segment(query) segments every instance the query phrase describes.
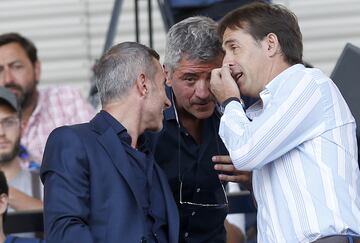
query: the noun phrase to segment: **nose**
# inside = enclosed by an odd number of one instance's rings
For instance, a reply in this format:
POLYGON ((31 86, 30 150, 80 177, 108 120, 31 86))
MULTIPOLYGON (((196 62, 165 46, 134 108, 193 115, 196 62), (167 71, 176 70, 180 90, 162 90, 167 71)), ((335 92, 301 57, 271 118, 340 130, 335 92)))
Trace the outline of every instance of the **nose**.
POLYGON ((170 107, 171 105, 171 101, 166 97, 168 96, 165 96, 165 100, 164 104, 165 104, 164 108, 166 109, 170 107))
POLYGON ((0 136, 3 136, 5 134, 2 122, 0 122, 0 136))
POLYGON ((208 99, 208 98, 210 95, 210 80, 200 80, 196 82, 195 93, 196 96, 201 99, 208 99))
POLYGON ((12 83, 14 78, 12 73, 10 69, 8 68, 4 68, 1 80, 2 85, 6 85, 7 84, 12 83))
POLYGON ((232 65, 233 63, 233 58, 231 54, 227 53, 225 53, 225 55, 223 59, 223 65, 232 65))

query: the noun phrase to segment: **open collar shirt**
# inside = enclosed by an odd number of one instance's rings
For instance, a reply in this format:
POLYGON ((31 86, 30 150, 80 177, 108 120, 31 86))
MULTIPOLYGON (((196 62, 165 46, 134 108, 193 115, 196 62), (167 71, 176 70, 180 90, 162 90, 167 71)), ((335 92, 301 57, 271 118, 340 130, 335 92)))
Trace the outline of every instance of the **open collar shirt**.
POLYGON ((260 94, 261 100, 253 105, 245 112, 239 102, 233 101, 228 104, 221 119, 219 133, 229 152, 235 167, 240 170, 253 171, 253 187, 258 206, 258 242, 274 242, 278 243, 299 242, 310 242, 325 236, 340 234, 360 235, 360 178, 357 160, 357 146, 355 132, 356 128, 355 121, 346 103, 334 83, 319 70, 305 68, 301 63, 288 68, 272 80, 260 94))
POLYGON ((95 111, 89 103, 82 97, 78 91, 70 87, 50 87, 45 89, 39 90, 39 94, 37 106, 31 115, 22 135, 21 142, 35 159, 35 161, 41 162, 46 142, 49 135, 53 129, 65 125, 69 125, 86 122, 90 120, 95 115, 95 111))
POLYGON ((219 125, 219 116, 215 112, 210 118, 203 120, 202 133, 202 143, 198 145, 185 128, 178 121, 177 115, 172 96, 172 90, 168 88, 167 93, 173 104, 170 108, 164 111, 164 115, 163 128, 161 132, 155 134, 153 144, 155 151, 155 160, 162 168, 167 176, 170 186, 179 209, 180 219, 180 238, 179 242, 198 243, 225 243, 226 239, 224 226, 224 222, 228 209, 226 205, 226 199, 211 158, 215 155, 227 155, 228 153, 225 147, 217 133, 219 125), (218 204, 223 206, 215 207, 210 207, 192 206, 180 204, 180 181, 183 181, 182 192, 182 201, 206 204, 218 204))

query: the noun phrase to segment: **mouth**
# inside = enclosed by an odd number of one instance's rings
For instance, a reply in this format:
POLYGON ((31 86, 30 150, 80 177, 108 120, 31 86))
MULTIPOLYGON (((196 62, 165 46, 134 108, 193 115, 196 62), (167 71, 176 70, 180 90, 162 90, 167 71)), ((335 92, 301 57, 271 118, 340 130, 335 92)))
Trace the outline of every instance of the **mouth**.
POLYGON ((19 97, 22 93, 22 89, 20 87, 13 85, 9 85, 4 87, 6 88, 16 96, 19 97))
POLYGON ((239 80, 243 75, 245 73, 241 72, 238 72, 240 73, 237 73, 233 76, 236 82, 239 82, 239 80))
POLYGON ((6 142, 0 142, 0 149, 4 149, 8 148, 11 144, 12 143, 6 142))

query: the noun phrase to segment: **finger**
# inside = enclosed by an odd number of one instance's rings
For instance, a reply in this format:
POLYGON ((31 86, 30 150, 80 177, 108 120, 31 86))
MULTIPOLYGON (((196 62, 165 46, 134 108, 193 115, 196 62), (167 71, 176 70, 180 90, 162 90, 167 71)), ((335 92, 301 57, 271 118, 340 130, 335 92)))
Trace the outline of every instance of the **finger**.
POLYGON ((235 82, 235 80, 233 78, 231 74, 230 67, 228 65, 224 65, 221 69, 221 73, 220 74, 223 80, 229 80, 235 82))
POLYGON ((218 176, 221 181, 232 182, 240 183, 247 182, 247 180, 242 178, 238 176, 230 175, 223 174, 219 174, 218 176))
POLYGON ((214 167, 215 170, 223 172, 232 172, 236 171, 235 167, 231 164, 216 164, 214 167))
POLYGON ((215 80, 216 78, 216 80, 221 79, 221 68, 216 68, 212 70, 211 73, 211 80, 215 80))
POLYGON ((218 163, 232 163, 230 156, 226 155, 217 155, 212 157, 212 161, 218 163))

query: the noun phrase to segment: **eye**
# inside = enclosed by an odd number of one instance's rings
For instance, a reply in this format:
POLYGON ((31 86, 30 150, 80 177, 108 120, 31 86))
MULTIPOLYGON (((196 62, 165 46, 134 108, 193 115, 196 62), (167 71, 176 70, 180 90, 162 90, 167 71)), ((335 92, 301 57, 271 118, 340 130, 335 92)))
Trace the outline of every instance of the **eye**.
POLYGON ((2 126, 5 128, 12 128, 18 125, 19 119, 15 117, 10 117, 12 118, 6 118, 1 121, 2 126))
POLYGON ((237 45, 233 44, 230 46, 230 48, 233 52, 234 51, 238 50, 239 48, 237 45))
POLYGON ((190 83, 197 81, 196 80, 196 79, 192 77, 189 77, 185 78, 186 81, 190 83))
POLYGON ((183 79, 188 85, 192 85, 193 84, 197 81, 198 77, 195 75, 186 75, 182 77, 182 81, 183 79))
POLYGON ((21 69, 22 67, 23 69, 23 65, 20 63, 16 63, 12 65, 12 69, 17 70, 21 69))

